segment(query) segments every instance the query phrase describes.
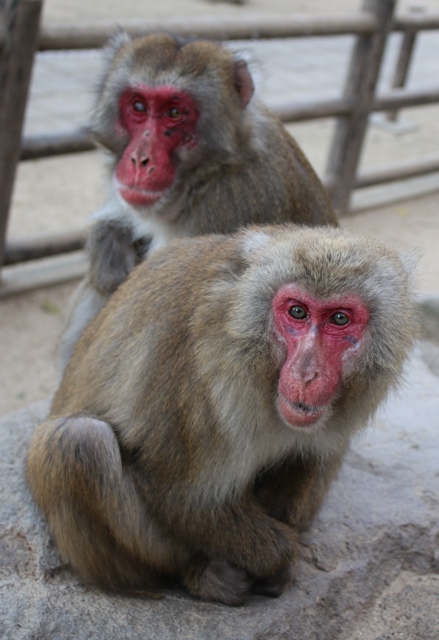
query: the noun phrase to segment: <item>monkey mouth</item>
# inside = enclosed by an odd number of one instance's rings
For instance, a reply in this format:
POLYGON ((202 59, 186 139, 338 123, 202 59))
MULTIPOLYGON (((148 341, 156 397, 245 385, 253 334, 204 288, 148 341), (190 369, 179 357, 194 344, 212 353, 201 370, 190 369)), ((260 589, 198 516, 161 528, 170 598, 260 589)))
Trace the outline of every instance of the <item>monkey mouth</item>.
POLYGON ((302 402, 293 402, 289 400, 281 394, 278 401, 278 407, 281 415, 288 424, 294 427, 303 427, 310 426, 320 419, 327 410, 329 405, 308 405, 302 402))
POLYGON ((142 207, 149 206, 157 202, 165 195, 166 191, 148 191, 134 187, 130 187, 119 184, 118 187, 120 195, 127 203, 133 206, 138 206, 142 207))
POLYGON ((319 415, 324 411, 324 407, 320 406, 309 406, 303 403, 299 402, 295 403, 291 403, 292 407, 300 413, 302 413, 305 415, 319 415))

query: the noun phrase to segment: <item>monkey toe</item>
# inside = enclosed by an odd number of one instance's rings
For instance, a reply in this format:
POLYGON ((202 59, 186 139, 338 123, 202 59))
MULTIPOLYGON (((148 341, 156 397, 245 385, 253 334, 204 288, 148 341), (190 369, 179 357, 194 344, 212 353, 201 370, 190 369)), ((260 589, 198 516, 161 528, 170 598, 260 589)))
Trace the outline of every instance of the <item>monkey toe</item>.
POLYGON ((253 593, 270 597, 279 597, 291 581, 292 576, 290 565, 281 570, 273 576, 258 579, 254 582, 252 590, 253 593))

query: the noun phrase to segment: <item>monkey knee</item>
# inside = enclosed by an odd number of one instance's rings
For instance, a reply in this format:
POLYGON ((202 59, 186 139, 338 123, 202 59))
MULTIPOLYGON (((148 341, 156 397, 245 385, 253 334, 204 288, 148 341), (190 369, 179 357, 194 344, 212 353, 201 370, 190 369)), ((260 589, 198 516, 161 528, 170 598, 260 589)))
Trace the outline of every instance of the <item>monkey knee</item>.
POLYGON ((245 570, 236 568, 224 561, 213 560, 203 565, 199 565, 192 568, 184 578, 183 583, 187 589, 193 596, 203 600, 220 602, 230 606, 239 606, 244 604, 248 598, 251 590, 252 582, 248 574, 245 570))
POLYGON ((99 486, 107 476, 109 482, 112 473, 121 473, 121 459, 117 441, 111 428, 107 423, 88 416, 71 416, 47 421, 37 428, 30 447, 28 459, 28 480, 35 497, 40 506, 64 495, 77 494, 92 496, 97 482, 99 486))
POLYGON ((60 454, 64 459, 66 470, 86 482, 91 479, 99 479, 100 484, 104 481, 109 482, 111 475, 122 471, 119 447, 113 431, 108 423, 88 416, 76 416, 66 420, 59 430, 59 438, 60 454))
POLYGON ((108 423, 86 415, 79 415, 54 419, 43 424, 44 429, 36 433, 36 437, 41 434, 43 446, 53 454, 57 453, 73 460, 78 460, 84 457, 95 455, 95 450, 103 449, 102 453, 111 453, 117 443, 114 433, 108 423))

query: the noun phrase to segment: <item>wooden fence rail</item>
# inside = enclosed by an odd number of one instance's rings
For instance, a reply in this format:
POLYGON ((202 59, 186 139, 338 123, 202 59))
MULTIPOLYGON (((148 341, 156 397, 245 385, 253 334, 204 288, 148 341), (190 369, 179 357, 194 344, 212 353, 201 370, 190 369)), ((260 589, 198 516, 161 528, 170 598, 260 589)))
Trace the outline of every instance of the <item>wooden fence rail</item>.
MULTIPOLYGON (((375 111, 394 112, 402 108, 439 103, 439 85, 420 91, 407 91, 402 87, 417 32, 439 29, 439 14, 411 13, 405 16, 394 16, 396 0, 364 0, 361 14, 318 16, 292 14, 281 16, 244 16, 232 19, 192 18, 187 20, 176 18, 146 22, 128 20, 119 25, 134 36, 150 30, 167 30, 182 35, 224 40, 356 35, 356 44, 351 58, 345 90, 339 99, 303 104, 279 102, 274 110, 285 123, 321 118, 336 117, 337 123, 330 151, 326 177, 322 178, 330 191, 337 210, 341 213, 346 212, 352 190, 439 171, 439 155, 420 160, 358 173, 358 164, 370 114, 375 111), (376 85, 388 36, 395 31, 404 33, 405 50, 400 53, 399 70, 391 90, 376 96, 376 85)), ((75 250, 83 246, 84 231, 49 234, 35 238, 25 238, 3 245, 16 162, 62 154, 89 151, 95 146, 85 130, 61 135, 33 136, 22 140, 20 149, 18 132, 22 131, 22 113, 13 113, 10 101, 6 107, 4 86, 10 87, 15 102, 24 108, 34 50, 87 49, 101 47, 114 31, 114 23, 104 22, 75 25, 52 25, 43 27, 37 36, 41 0, 0 0, 0 263, 11 265, 75 250), (14 124, 14 134, 9 134, 8 119, 14 124), (25 73, 18 78, 17 64, 25 73), (9 168, 5 175, 1 173, 8 162, 9 168)), ((0 295, 26 287, 26 267, 17 277, 18 286, 5 267, 2 272, 3 278, 0 284, 0 295)), ((41 273, 28 281, 42 284, 56 280, 55 270, 47 261, 56 259, 40 260, 41 273)), ((78 263, 72 258, 71 266, 61 263, 59 280, 79 273, 78 263)))
MULTIPOLYGON (((374 15, 365 15, 312 16, 292 14, 291 15, 258 17, 250 16, 234 17, 230 19, 220 19, 208 17, 201 18, 193 17, 187 20, 179 18, 164 19, 153 21, 126 20, 118 24, 134 37, 151 30, 166 30, 185 37, 200 37, 218 40, 231 40, 264 39, 294 37, 354 35, 374 33, 378 26, 374 15)), ((85 24, 54 25, 42 29, 39 41, 39 50, 78 49, 91 49, 101 47, 115 31, 114 22, 85 24)))
MULTIPOLYGON (((195 36, 221 40, 235 40, 309 37, 314 36, 373 35, 379 27, 377 16, 364 14, 355 15, 347 14, 314 16, 293 14, 280 16, 266 16, 260 17, 248 16, 236 17, 232 19, 202 18, 193 17, 186 20, 179 18, 164 19, 153 21, 128 20, 120 22, 119 26, 134 36, 153 30, 167 30, 185 37, 195 36)), ((60 25, 52 25, 42 28, 38 46, 39 50, 80 49, 100 48, 114 32, 115 26, 113 22, 102 22, 97 23, 60 25)), ((391 31, 414 31, 439 29, 439 13, 434 15, 411 15, 394 18, 391 27, 391 31)))

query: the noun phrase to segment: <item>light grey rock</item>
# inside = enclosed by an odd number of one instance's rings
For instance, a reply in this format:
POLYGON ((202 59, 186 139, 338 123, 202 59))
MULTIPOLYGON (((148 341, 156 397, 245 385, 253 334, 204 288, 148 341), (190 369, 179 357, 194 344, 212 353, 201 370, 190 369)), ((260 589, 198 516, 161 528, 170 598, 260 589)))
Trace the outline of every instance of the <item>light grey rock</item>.
POLYGON ((368 611, 353 633, 347 637, 351 640, 436 640, 439 636, 439 575, 432 574, 422 575, 416 574, 410 571, 402 571, 398 577, 383 591, 370 611, 368 611))
POLYGON ((302 558, 298 565, 296 581, 281 598, 274 600, 255 596, 245 607, 233 609, 216 604, 197 602, 179 591, 168 592, 161 600, 139 599, 108 594, 81 584, 60 560, 26 488, 23 473, 27 443, 34 427, 47 411, 47 403, 39 404, 4 418, 0 423, 0 638, 7 640, 267 640, 383 640, 398 638, 426 640, 438 640, 439 625, 439 378, 434 366, 439 367, 439 349, 421 344, 409 367, 403 390, 377 415, 373 426, 356 441, 318 519, 303 539, 302 558), (433 360, 428 365, 424 358, 427 352, 433 360))

